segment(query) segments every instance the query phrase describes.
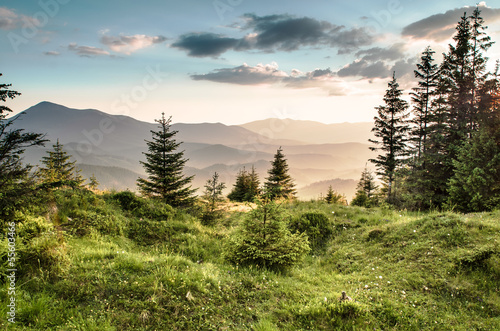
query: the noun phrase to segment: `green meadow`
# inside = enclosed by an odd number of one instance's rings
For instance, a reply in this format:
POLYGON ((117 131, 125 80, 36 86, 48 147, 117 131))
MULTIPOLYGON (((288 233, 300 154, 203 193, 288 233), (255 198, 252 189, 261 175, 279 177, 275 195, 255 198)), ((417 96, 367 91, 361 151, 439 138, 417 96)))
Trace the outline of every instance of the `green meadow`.
POLYGON ((297 231, 298 220, 320 220, 301 225, 308 236, 311 250, 300 262, 288 268, 270 269, 255 265, 239 265, 228 262, 229 241, 237 232, 249 212, 225 211, 214 224, 203 225, 200 209, 180 210, 158 202, 121 193, 96 194, 85 190, 57 190, 33 201, 15 214, 17 266, 15 323, 7 322, 8 284, 6 276, 7 234, 3 232, 0 254, 2 258, 0 325, 7 330, 380 330, 500 330, 500 212, 465 214, 449 212, 410 212, 380 207, 370 209, 331 204, 320 201, 282 203, 279 207, 281 215, 292 231, 297 231), (338 301, 343 290, 352 300, 338 301))

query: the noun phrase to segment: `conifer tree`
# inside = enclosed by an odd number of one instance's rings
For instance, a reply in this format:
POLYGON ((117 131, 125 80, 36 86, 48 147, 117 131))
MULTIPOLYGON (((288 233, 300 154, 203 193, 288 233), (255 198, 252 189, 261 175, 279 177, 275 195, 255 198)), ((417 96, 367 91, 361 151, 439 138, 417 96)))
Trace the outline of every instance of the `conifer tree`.
POLYGON ((269 177, 267 177, 264 185, 266 194, 268 194, 271 199, 281 198, 290 199, 295 198, 296 190, 294 189, 295 185, 292 178, 288 173, 289 168, 281 147, 277 151, 277 152, 274 156, 274 160, 271 162, 272 166, 268 171, 269 177))
POLYGON ((259 188, 260 184, 258 175, 255 170, 253 165, 250 173, 244 168, 240 170, 236 178, 236 182, 233 187, 233 188, 228 197, 231 201, 242 202, 252 202, 258 196, 260 192, 259 188))
POLYGON ((239 171, 238 176, 237 174, 235 185, 234 183, 233 188, 229 194, 228 197, 231 201, 241 202, 245 201, 245 199, 246 193, 248 189, 249 177, 248 173, 244 167, 243 169, 239 171))
POLYGON ((31 166, 22 163, 22 155, 27 148, 33 146, 43 146, 46 141, 43 134, 26 132, 22 129, 12 129, 11 127, 19 116, 9 119, 6 117, 13 111, 8 107, 2 104, 9 99, 13 99, 21 94, 19 92, 10 89, 11 84, 6 84, 0 83, 0 124, 0 219, 5 220, 12 215, 11 211, 19 205, 23 203, 23 198, 29 195, 33 190, 33 181, 30 177, 31 166))
POLYGON ((455 168, 454 174, 449 183, 449 191, 450 195, 448 203, 449 207, 456 208, 463 212, 473 212, 489 210, 500 207, 500 148, 493 137, 485 130, 481 130, 475 133, 471 141, 466 142, 460 149, 456 160, 453 161, 455 168))
POLYGON ((396 170, 403 160, 403 157, 407 155, 407 140, 406 135, 409 129, 406 119, 408 115, 407 111, 408 107, 408 103, 401 98, 403 92, 399 87, 394 72, 392 81, 388 83, 388 88, 384 97, 385 104, 375 108, 378 110, 378 116, 374 118, 375 122, 372 131, 378 140, 373 139, 369 139, 369 141, 381 147, 370 147, 370 150, 383 152, 375 159, 370 159, 370 162, 374 163, 378 169, 377 173, 382 179, 386 187, 387 193, 387 198, 390 199, 393 191, 393 184, 396 170))
POLYGON ((174 207, 191 205, 194 201, 193 195, 194 191, 189 185, 194 176, 185 177, 182 172, 187 159, 183 159, 184 151, 176 152, 181 143, 177 143, 174 137, 178 131, 171 131, 170 124, 172 118, 166 119, 163 112, 161 119, 155 120, 158 124, 158 131, 151 130, 152 136, 152 141, 147 141, 148 152, 144 153, 146 157, 146 162, 140 161, 148 175, 148 179, 139 178, 137 182, 141 193, 146 196, 158 198, 164 202, 174 207))
POLYGON ((219 181, 219 175, 216 171, 210 180, 209 178, 205 185, 205 191, 203 197, 208 200, 208 208, 209 212, 213 212, 216 208, 219 202, 223 201, 222 192, 226 187, 224 183, 219 181))
POLYGON ((87 185, 89 189, 93 190, 97 190, 99 185, 99 183, 96 177, 95 178, 95 174, 92 174, 90 178, 89 179, 89 183, 87 185))
POLYGON ((351 204, 356 206, 371 207, 377 205, 377 199, 376 195, 378 187, 376 184, 375 179, 371 171, 366 167, 365 168, 362 173, 359 181, 356 188, 356 192, 355 196, 351 202, 351 204))
POLYGON ((46 167, 41 167, 38 172, 39 177, 43 183, 56 183, 60 185, 78 186, 83 183, 83 179, 80 174, 80 170, 76 169, 76 161, 70 161, 71 156, 63 149, 63 145, 57 140, 55 145, 53 145, 53 151, 48 151, 48 156, 42 157, 41 163, 46 167))
POLYGON ((219 211, 217 209, 220 202, 224 201, 222 191, 226 188, 225 183, 219 181, 219 175, 216 171, 210 180, 209 178, 205 185, 205 191, 203 197, 207 202, 205 205, 205 210, 202 216, 202 222, 206 225, 212 225, 215 220, 220 217, 222 213, 219 211))
POLYGON ((413 119, 411 123, 415 124, 411 131, 411 140, 414 144, 415 154, 419 164, 426 151, 427 138, 429 134, 429 125, 431 121, 432 110, 431 107, 435 88, 438 86, 439 73, 438 69, 438 65, 434 63, 433 55, 435 52, 428 46, 422 54, 421 62, 417 64, 417 70, 414 70, 415 78, 419 79, 417 87, 413 88, 412 97, 412 102, 414 103, 413 114, 413 119))
POLYGON ((329 204, 347 204, 345 196, 333 190, 332 186, 330 185, 328 189, 327 193, 324 199, 329 204))
POLYGON ((253 200, 258 197, 260 193, 260 182, 259 177, 256 171, 254 166, 253 165, 251 171, 248 175, 248 181, 249 181, 246 194, 245 195, 245 201, 251 202, 255 201, 253 200))

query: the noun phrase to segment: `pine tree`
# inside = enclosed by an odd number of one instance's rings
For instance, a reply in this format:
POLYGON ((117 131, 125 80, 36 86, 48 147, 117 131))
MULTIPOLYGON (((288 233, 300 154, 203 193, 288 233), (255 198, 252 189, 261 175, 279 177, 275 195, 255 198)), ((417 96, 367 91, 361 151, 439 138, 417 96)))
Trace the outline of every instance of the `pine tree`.
POLYGON ((223 201, 222 192, 226 187, 225 184, 219 181, 219 175, 216 171, 210 180, 209 178, 205 185, 205 190, 203 198, 207 199, 208 203, 208 208, 209 212, 213 212, 216 208, 219 202, 223 201))
POLYGON ((68 155, 66 151, 63 150, 63 146, 58 139, 56 143, 53 147, 53 151, 48 151, 48 156, 42 157, 41 163, 46 167, 41 167, 38 172, 39 177, 43 183, 50 183, 59 185, 79 186, 84 182, 79 172, 81 171, 76 168, 76 161, 70 161, 71 155, 68 155))
POLYGON ((344 205, 347 203, 346 200, 345 196, 333 190, 332 186, 330 185, 328 189, 327 193, 324 199, 328 204, 340 204, 344 205))
POLYGON ((260 182, 258 174, 257 174, 254 166, 252 166, 252 170, 251 171, 248 175, 248 184, 246 193, 244 199, 245 201, 252 202, 259 196, 260 192, 260 182))
POLYGON ((250 173, 244 168, 240 170, 236 178, 236 182, 233 187, 233 188, 228 197, 231 201, 242 202, 252 202, 260 193, 259 187, 260 185, 258 174, 256 172, 254 166, 252 166, 252 170, 250 173))
POLYGON ((377 205, 377 195, 376 197, 378 187, 376 184, 375 179, 371 171, 366 167, 365 168, 362 173, 359 181, 356 188, 356 192, 355 196, 351 202, 351 205, 367 207, 371 207, 377 205))
POLYGON ((480 97, 478 94, 479 87, 483 84, 486 78, 485 72, 488 58, 483 55, 494 43, 491 39, 485 32, 488 26, 484 26, 484 21, 480 14, 481 12, 477 6, 473 13, 469 18, 471 22, 471 48, 472 52, 471 57, 472 66, 470 68, 470 73, 472 81, 472 113, 469 122, 470 128, 472 131, 476 130, 479 118, 480 109, 477 108, 480 97))
POLYGON ((295 197, 296 191, 294 188, 295 185, 292 178, 288 173, 289 168, 286 159, 282 152, 281 146, 277 151, 277 152, 274 156, 274 160, 271 162, 272 166, 268 171, 269 177, 267 177, 264 185, 266 194, 272 199, 280 198, 291 199, 295 197))
POLYGON ((222 191, 226 188, 225 183, 219 182, 219 175, 216 171, 210 180, 209 178, 205 185, 205 191, 203 197, 207 202, 205 205, 205 210, 202 216, 202 222, 206 225, 212 225, 215 220, 220 217, 222 213, 217 210, 218 204, 224 200, 223 198, 222 191))
POLYGON ((99 183, 97 179, 93 173, 89 179, 89 183, 87 185, 90 190, 94 190, 94 191, 98 189, 99 183))
POLYGON ((392 81, 388 83, 388 88, 384 97, 385 105, 377 107, 378 112, 378 116, 374 118, 375 125, 372 131, 379 140, 369 139, 369 141, 382 147, 370 147, 370 150, 383 152, 383 154, 379 154, 376 159, 370 159, 370 162, 374 163, 378 169, 377 174, 382 178, 387 190, 387 199, 391 199, 393 190, 392 186, 395 178, 395 171, 402 162, 402 158, 407 155, 407 143, 406 135, 409 129, 407 122, 405 121, 408 116, 407 110, 408 106, 407 102, 401 98, 403 92, 400 90, 394 72, 392 81))
POLYGON ((431 115, 432 111, 431 106, 435 88, 438 86, 439 73, 438 69, 438 65, 434 63, 433 55, 435 52, 428 46, 422 54, 421 62, 417 64, 417 70, 414 70, 415 78, 419 79, 417 88, 413 88, 412 97, 412 102, 414 103, 413 114, 413 120, 410 122, 414 124, 414 127, 411 131, 411 138, 410 138, 414 145, 417 164, 421 163, 421 160, 426 151, 427 138, 429 134, 429 126, 431 119, 431 115))
POLYGON ((244 167, 243 169, 239 171, 238 176, 237 174, 235 185, 234 183, 233 188, 229 194, 228 197, 231 201, 241 202, 245 201, 245 197, 248 189, 249 177, 248 173, 244 167))
POLYGON ((449 191, 450 195, 448 203, 450 207, 455 207, 463 212, 473 212, 489 210, 500 207, 500 146, 496 143, 494 138, 485 130, 481 130, 474 135, 471 141, 465 143, 459 150, 458 156, 454 163, 455 168, 454 174, 449 183, 449 191))
MULTIPOLYGON (((33 181, 30 177, 31 166, 22 164, 22 155, 27 148, 33 146, 43 146, 46 141, 43 134, 26 132, 22 129, 12 129, 11 127, 19 116, 7 120, 7 115, 13 111, 10 108, 0 103, 0 220, 5 220, 12 215, 12 211, 19 205, 24 203, 24 198, 34 191, 33 181)), ((0 84, 0 102, 4 103, 9 99, 13 99, 21 94, 19 92, 10 89, 11 84, 0 84)))
POLYGON ((182 172, 187 159, 183 159, 184 151, 176 152, 177 148, 181 145, 173 138, 178 132, 170 130, 171 117, 166 120, 163 112, 162 119, 156 120, 159 130, 155 131, 151 130, 152 136, 152 141, 147 141, 148 152, 144 153, 146 157, 146 162, 140 161, 148 175, 148 179, 139 178, 137 182, 141 193, 146 196, 158 198, 174 207, 191 205, 194 201, 193 195, 194 191, 189 184, 192 180, 194 176, 185 177, 182 172))
POLYGON ((267 196, 257 202, 258 207, 246 215, 239 232, 234 233, 229 239, 224 252, 226 259, 236 264, 243 265, 251 265, 278 270, 283 270, 299 262, 310 250, 306 234, 291 233, 288 227, 286 218, 279 204, 270 200, 267 196))

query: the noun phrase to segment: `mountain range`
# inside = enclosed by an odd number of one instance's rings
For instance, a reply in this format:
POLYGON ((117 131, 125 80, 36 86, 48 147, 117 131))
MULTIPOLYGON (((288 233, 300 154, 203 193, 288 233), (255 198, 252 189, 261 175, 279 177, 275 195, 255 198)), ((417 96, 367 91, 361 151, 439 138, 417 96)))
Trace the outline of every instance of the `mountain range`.
MULTIPOLYGON (((206 181, 216 170, 227 187, 227 194, 234 183, 238 171, 244 167, 249 170, 253 165, 263 183, 276 150, 281 146, 289 164, 290 172, 297 186, 300 199, 316 198, 325 194, 329 185, 349 198, 354 195, 356 183, 367 161, 376 155, 368 149, 368 139, 372 137, 371 132, 372 123, 351 123, 325 124, 317 122, 286 119, 267 119, 239 125, 227 125, 220 123, 172 123, 172 129, 178 131, 174 139, 181 143, 180 150, 185 150, 185 157, 189 159, 185 168, 186 175, 194 175, 193 187, 200 187, 197 193, 201 194, 206 181)), ((42 102, 17 115, 13 128, 21 128, 31 132, 45 133, 50 142, 44 147, 28 149, 24 156, 26 162, 36 165, 58 139, 65 149, 76 160, 83 176, 87 178, 94 174, 100 183, 101 189, 136 190, 135 181, 140 176, 146 176, 140 161, 146 160, 143 154, 147 149, 146 140, 151 139, 151 130, 157 130, 157 124, 144 122, 122 115, 113 115, 94 109, 74 109, 48 102, 42 102)))

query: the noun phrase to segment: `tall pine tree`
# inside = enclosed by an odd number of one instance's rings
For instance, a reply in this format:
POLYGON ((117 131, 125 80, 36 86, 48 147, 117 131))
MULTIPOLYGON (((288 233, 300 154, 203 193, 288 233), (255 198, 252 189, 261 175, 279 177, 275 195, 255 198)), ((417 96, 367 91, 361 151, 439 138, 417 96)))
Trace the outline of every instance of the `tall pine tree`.
POLYGON ((387 191, 387 198, 389 201, 392 197, 396 168, 403 162, 403 158, 407 155, 407 140, 406 135, 409 129, 406 119, 409 115, 407 111, 408 107, 408 103, 400 97, 403 93, 398 84, 394 72, 392 81, 388 83, 388 88, 384 97, 385 104, 375 108, 378 110, 378 116, 374 118, 375 122, 372 131, 377 139, 369 139, 369 141, 381 147, 370 147, 370 150, 383 152, 378 155, 376 159, 370 159, 370 162, 374 163, 378 169, 377 173, 381 178, 387 191))
POLYGON ((414 74, 418 81, 418 86, 413 88, 412 97, 412 101, 414 105, 413 110, 413 118, 411 122, 415 125, 411 131, 411 140, 414 146, 415 152, 416 164, 420 164, 422 158, 426 151, 427 138, 429 134, 429 126, 431 119, 432 111, 431 106, 435 89, 438 85, 439 74, 438 65, 434 63, 433 55, 435 52, 428 46, 421 55, 421 62, 417 64, 417 70, 414 70, 414 74))
POLYGON ((38 176, 43 183, 54 184, 58 186, 65 185, 74 186, 78 186, 82 184, 84 180, 82 178, 80 174, 80 170, 76 168, 76 161, 70 161, 71 156, 63 148, 58 139, 56 143, 53 147, 53 151, 47 151, 48 155, 42 158, 41 162, 44 166, 39 169, 38 176))
POLYGON ((288 172, 289 168, 281 147, 277 151, 277 152, 274 156, 274 160, 271 162, 272 166, 268 171, 269 177, 267 177, 264 185, 266 194, 268 194, 271 199, 281 198, 290 199, 294 198, 296 193, 295 185, 291 177, 288 172))
POLYGON ((19 116, 7 120, 7 116, 13 111, 3 104, 9 99, 13 99, 21 94, 19 92, 10 89, 11 84, 6 84, 0 83, 0 124, 0 220, 6 220, 13 215, 12 211, 20 205, 24 203, 24 198, 33 192, 33 181, 30 177, 31 166, 22 163, 22 156, 26 148, 33 146, 43 146, 46 141, 43 134, 26 132, 22 129, 13 129, 12 126, 19 116))
POLYGON ((183 169, 187 159, 183 159, 184 151, 176 152, 181 143, 177 143, 174 137, 178 131, 171 131, 171 117, 166 119, 163 112, 161 119, 157 120, 159 130, 155 131, 151 130, 152 136, 152 141, 147 141, 148 152, 144 153, 146 157, 146 162, 140 161, 148 175, 148 179, 139 178, 137 182, 141 193, 146 196, 158 198, 164 202, 172 206, 186 206, 190 205, 195 201, 193 196, 194 190, 189 186, 194 176, 187 177, 183 175, 183 169))

